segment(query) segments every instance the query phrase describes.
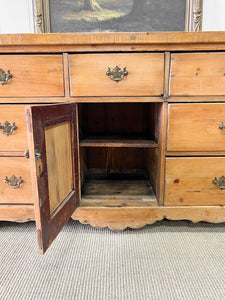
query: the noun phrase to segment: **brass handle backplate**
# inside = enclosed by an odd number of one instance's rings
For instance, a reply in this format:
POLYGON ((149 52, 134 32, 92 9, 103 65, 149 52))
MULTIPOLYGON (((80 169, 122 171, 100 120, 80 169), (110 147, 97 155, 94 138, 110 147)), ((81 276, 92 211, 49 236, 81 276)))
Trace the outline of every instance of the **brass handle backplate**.
POLYGON ((6 71, 8 72, 6 74, 5 71, 2 69, 0 69, 0 84, 4 85, 5 84, 14 76, 10 73, 10 70, 6 71))
POLYGON ((223 130, 224 134, 225 132, 225 125, 222 121, 220 125, 219 124, 219 129, 223 130))
POLYGON ((21 184, 23 181, 22 177, 20 175, 18 178, 14 175, 12 175, 9 179, 6 175, 3 181, 8 184, 9 187, 15 188, 19 188, 21 184))
POLYGON ((110 77, 110 79, 117 82, 121 81, 124 77, 128 75, 128 71, 127 71, 125 66, 122 71, 117 65, 112 71, 108 66, 108 69, 106 73, 106 75, 110 77))
POLYGON ((225 189, 225 176, 220 177, 218 180, 216 176, 212 182, 212 183, 216 185, 221 189, 225 189))
POLYGON ((17 125, 16 127, 15 122, 12 123, 12 125, 7 121, 5 121, 2 126, 0 122, 0 128, 2 131, 2 133, 8 136, 8 135, 12 134, 13 131, 17 129, 17 125))

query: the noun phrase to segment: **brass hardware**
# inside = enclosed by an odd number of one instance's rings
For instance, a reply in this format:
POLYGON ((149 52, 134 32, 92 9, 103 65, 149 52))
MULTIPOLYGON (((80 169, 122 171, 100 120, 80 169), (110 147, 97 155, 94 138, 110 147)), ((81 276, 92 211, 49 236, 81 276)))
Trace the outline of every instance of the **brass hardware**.
POLYGON ((25 150, 24 155, 25 158, 29 159, 29 150, 25 150))
POLYGON ((6 175, 3 181, 8 184, 9 187, 15 188, 19 188, 21 183, 23 182, 22 178, 20 175, 18 178, 14 175, 12 175, 9 179, 6 175))
POLYGON ((38 161, 39 159, 40 157, 41 159, 41 152, 40 154, 36 148, 35 153, 35 160, 38 161))
POLYGON ((12 78, 13 76, 10 72, 10 70, 6 71, 8 72, 6 74, 5 71, 2 69, 0 69, 0 84, 4 85, 5 84, 9 81, 8 80, 12 78))
POLYGON ((12 125, 7 121, 6 120, 2 126, 0 122, 0 129, 2 129, 2 133, 8 136, 8 135, 12 134, 13 131, 17 129, 17 125, 16 127, 15 122, 12 123, 12 125))
POLYGON ((222 121, 220 125, 219 124, 219 129, 223 130, 224 134, 225 132, 225 125, 222 121))
MULTIPOLYGON (((41 154, 37 151, 39 150, 35 150, 35 160, 38 161, 38 160, 41 156, 41 154)), ((24 157, 28 159, 29 159, 29 150, 26 150, 24 153, 24 157)))
POLYGON ((125 66, 122 71, 117 65, 111 72, 111 70, 108 66, 108 71, 107 69, 106 75, 110 77, 111 80, 112 78, 112 80, 117 82, 121 81, 124 77, 128 75, 128 71, 127 71, 125 66))
POLYGON ((213 181, 212 182, 212 183, 217 185, 220 189, 225 189, 225 176, 220 177, 218 180, 216 176, 213 181))

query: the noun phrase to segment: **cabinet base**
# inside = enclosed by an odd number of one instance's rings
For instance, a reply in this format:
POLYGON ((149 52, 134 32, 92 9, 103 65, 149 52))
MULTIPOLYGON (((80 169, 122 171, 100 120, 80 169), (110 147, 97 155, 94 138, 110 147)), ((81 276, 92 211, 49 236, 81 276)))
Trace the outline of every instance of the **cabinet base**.
MULTIPOLYGON (((131 228, 136 229, 152 224, 165 218, 169 220, 189 220, 195 223, 202 221, 214 223, 220 223, 225 222, 225 206, 197 206, 193 207, 141 207, 119 208, 87 207, 89 208, 79 207, 72 216, 72 219, 77 220, 84 224, 89 224, 94 227, 99 228, 107 227, 116 231, 122 231, 128 227, 131 228)), ((33 205, 0 205, 0 221, 25 222, 35 220, 34 209, 33 205)))
POLYGON ((89 224, 94 227, 99 228, 109 227, 112 230, 121 231, 127 228, 127 227, 135 229, 143 227, 143 226, 152 224, 165 218, 169 220, 189 220, 195 223, 202 221, 214 223, 220 223, 225 222, 225 206, 197 206, 195 207, 149 207, 139 208, 141 207, 133 208, 92 208, 90 207, 86 208, 82 207, 78 208, 72 216, 73 220, 78 220, 84 224, 89 224))
POLYGON ((0 205, 0 221, 6 221, 19 222, 23 223, 22 222, 34 221, 35 219, 34 210, 34 206, 32 205, 0 205))

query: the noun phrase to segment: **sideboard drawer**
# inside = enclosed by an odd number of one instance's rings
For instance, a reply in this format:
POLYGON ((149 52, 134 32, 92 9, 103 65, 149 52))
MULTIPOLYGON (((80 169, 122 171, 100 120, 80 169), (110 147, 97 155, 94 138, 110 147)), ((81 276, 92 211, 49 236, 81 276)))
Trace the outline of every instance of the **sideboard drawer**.
POLYGON ((178 96, 187 95, 194 96, 225 95, 225 53, 219 52, 221 53, 178 53, 172 55, 171 66, 171 81, 170 94, 178 96))
POLYGON ((4 84, 0 86, 0 97, 35 97, 64 96, 63 62, 61 55, 0 55, 0 67, 7 75, 8 69, 13 77, 4 84))
POLYGON ((32 203, 32 192, 30 168, 30 164, 29 159, 22 157, 0 157, 0 166, 1 164, 0 173, 0 203, 32 203), (21 177, 22 183, 18 182, 19 177, 21 177), (8 183, 3 181, 6 179, 6 175, 8 179, 8 183), (17 181, 12 178, 13 174, 17 179, 17 181))
POLYGON ((28 149, 27 140, 27 126, 25 116, 25 105, 1 105, 0 108, 0 151, 24 151, 28 149))
POLYGON ((214 104, 173 104, 169 105, 168 137, 167 144, 167 151, 225 151, 225 104, 220 104, 216 103, 214 104))
POLYGON ((122 54, 90 54, 70 55, 71 95, 75 97, 76 96, 140 96, 160 96, 163 92, 164 53, 130 53, 122 54), (115 81, 116 76, 111 75, 111 77, 105 73, 109 71, 113 72, 113 69, 117 66, 123 71, 125 67, 128 74, 121 74, 120 81, 115 81))
POLYGON ((225 205, 225 177, 223 181, 221 177, 225 175, 225 157, 187 157, 183 158, 166 158, 166 171, 165 204, 166 206, 198 205, 225 205), (216 176, 218 185, 216 183, 215 178, 216 176), (223 182, 219 184, 219 179, 223 182))

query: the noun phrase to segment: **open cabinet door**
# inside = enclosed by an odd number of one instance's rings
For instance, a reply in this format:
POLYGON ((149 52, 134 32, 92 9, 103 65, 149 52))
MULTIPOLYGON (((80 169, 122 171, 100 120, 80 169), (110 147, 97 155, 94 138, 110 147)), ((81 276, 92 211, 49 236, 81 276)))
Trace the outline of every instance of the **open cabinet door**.
POLYGON ((78 205, 79 201, 79 175, 78 158, 77 105, 69 104, 30 106, 26 106, 26 115, 28 127, 29 155, 31 161, 33 193, 38 241, 40 253, 44 253, 71 216, 78 205))

